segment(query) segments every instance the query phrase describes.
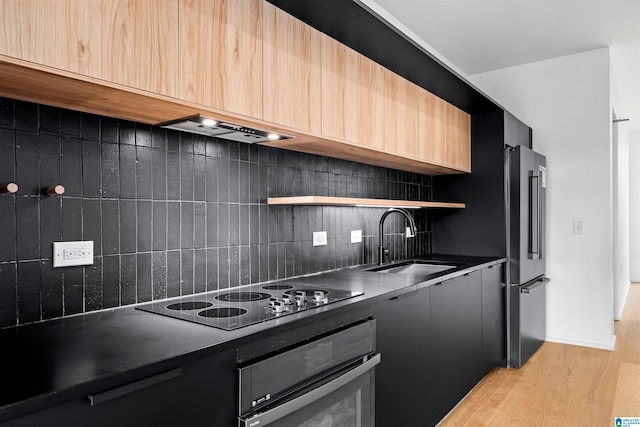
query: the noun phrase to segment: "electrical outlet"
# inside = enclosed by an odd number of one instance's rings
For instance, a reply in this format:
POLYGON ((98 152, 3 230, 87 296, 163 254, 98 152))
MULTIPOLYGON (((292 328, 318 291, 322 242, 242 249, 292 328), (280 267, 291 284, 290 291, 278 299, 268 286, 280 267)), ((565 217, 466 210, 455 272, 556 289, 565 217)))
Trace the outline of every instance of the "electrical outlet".
POLYGON ((326 231, 320 231, 318 232, 313 232, 313 246, 320 246, 327 245, 327 235, 326 231))
POLYGON ((583 234, 583 222, 580 220, 577 220, 573 221, 573 234, 583 234))
POLYGON ((83 265, 90 265, 94 263, 93 258, 94 241, 72 241, 70 242, 53 242, 53 267, 61 267, 83 265))
POLYGON ((362 242, 362 230, 352 230, 351 233, 351 243, 358 243, 362 242))

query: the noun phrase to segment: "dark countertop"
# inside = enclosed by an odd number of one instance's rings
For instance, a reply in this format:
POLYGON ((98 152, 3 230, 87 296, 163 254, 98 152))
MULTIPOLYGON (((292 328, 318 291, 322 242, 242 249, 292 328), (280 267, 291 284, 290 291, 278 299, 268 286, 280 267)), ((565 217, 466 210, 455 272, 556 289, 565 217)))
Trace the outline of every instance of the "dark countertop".
POLYGON ((280 327, 315 316, 326 315, 341 309, 367 305, 458 276, 473 270, 504 262, 504 258, 445 256, 430 256, 421 259, 457 264, 456 269, 424 277, 363 271, 376 266, 360 266, 292 279, 282 280, 354 291, 364 291, 364 295, 325 306, 231 331, 227 331, 142 311, 130 306, 0 330, 0 340, 3 350, 0 354, 0 365, 10 373, 3 375, 3 385, 0 389, 0 422, 142 378, 199 358, 248 343, 280 327))

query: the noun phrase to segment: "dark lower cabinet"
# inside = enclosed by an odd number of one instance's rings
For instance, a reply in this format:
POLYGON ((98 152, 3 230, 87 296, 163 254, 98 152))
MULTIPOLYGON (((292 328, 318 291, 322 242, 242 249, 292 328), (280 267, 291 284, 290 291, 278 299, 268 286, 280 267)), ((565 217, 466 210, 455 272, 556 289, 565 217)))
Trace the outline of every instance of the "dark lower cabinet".
POLYGON ((106 390, 96 390, 92 395, 94 402, 93 406, 88 396, 68 402, 0 424, 2 427, 75 426, 109 427, 144 426, 235 426, 236 391, 235 350, 208 357, 166 371, 106 390))
POLYGON ((469 274, 452 279, 430 287, 430 339, 428 355, 429 373, 427 382, 429 390, 427 406, 429 416, 428 425, 434 425, 446 415, 468 392, 482 378, 481 361, 482 346, 481 285, 481 271, 475 271, 469 274))
POLYGON ((413 425, 434 426, 475 386, 479 380, 495 366, 503 365, 505 356, 504 335, 504 297, 502 285, 502 265, 496 265, 375 304, 372 312, 377 321, 377 348, 382 356, 382 362, 376 368, 376 425, 380 427, 413 425))
POLYGON ((423 425, 415 419, 424 407, 427 389, 425 382, 427 375, 426 359, 429 328, 429 289, 426 288, 378 303, 374 306, 373 313, 376 320, 376 349, 382 356, 381 362, 376 368, 376 425, 380 427, 389 426, 423 425))
POLYGON ((481 270, 482 278, 482 376, 487 375, 495 366, 506 366, 505 293, 503 282, 501 265, 495 265, 481 270))

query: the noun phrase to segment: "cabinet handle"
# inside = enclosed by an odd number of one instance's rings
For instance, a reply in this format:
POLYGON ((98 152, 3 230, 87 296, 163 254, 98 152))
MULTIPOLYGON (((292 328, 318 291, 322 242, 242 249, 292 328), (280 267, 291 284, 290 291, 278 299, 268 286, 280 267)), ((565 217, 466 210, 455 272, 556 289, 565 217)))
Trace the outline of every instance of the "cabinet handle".
POLYGON ((126 395, 151 386, 177 377, 181 375, 181 368, 177 368, 172 370, 168 371, 149 377, 121 386, 102 392, 94 394, 88 396, 92 406, 126 395))

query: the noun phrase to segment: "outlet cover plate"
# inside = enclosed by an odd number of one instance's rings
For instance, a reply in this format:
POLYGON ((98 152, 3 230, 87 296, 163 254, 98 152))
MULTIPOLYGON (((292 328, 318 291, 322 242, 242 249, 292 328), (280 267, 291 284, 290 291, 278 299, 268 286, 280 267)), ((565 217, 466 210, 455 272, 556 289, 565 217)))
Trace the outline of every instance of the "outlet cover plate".
POLYGON ((318 232, 313 232, 313 246, 320 246, 327 245, 327 235, 326 231, 320 231, 318 232))
POLYGON ((351 243, 358 243, 362 242, 362 230, 352 230, 351 233, 351 243))
POLYGON ((53 242, 53 267, 62 267, 84 265, 90 265, 94 263, 93 257, 94 241, 71 241, 69 242, 53 242))

